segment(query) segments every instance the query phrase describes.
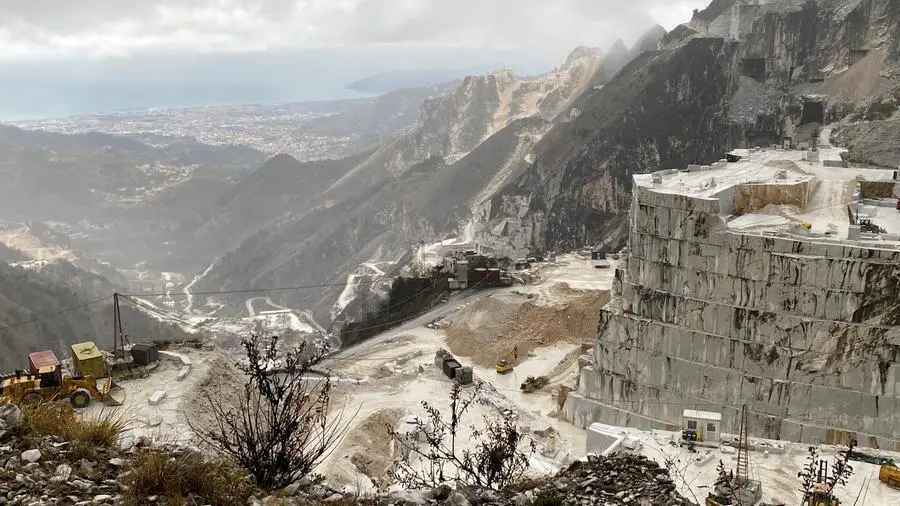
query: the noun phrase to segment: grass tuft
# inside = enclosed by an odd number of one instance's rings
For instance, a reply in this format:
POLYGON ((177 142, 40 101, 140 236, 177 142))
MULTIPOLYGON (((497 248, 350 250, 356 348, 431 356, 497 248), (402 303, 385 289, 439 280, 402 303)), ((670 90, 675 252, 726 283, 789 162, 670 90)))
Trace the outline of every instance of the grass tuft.
POLYGON ((126 505, 144 504, 149 496, 164 496, 170 504, 180 504, 193 503, 225 506, 246 503, 254 490, 246 474, 228 462, 216 459, 210 459, 193 452, 177 456, 158 450, 149 450, 140 453, 136 458, 125 482, 128 487, 124 500, 126 505))
POLYGON ((44 403, 37 406, 26 406, 22 408, 24 422, 17 435, 24 446, 34 445, 36 440, 46 436, 57 437, 70 442, 72 451, 79 457, 92 458, 98 449, 115 448, 118 444, 119 437, 127 429, 127 419, 124 412, 116 410, 105 410, 96 416, 76 416, 69 404, 59 403, 44 403))
POLYGON ((24 423, 20 430, 26 436, 57 436, 66 439, 71 426, 77 422, 74 412, 70 406, 66 404, 43 403, 37 406, 22 406, 22 413, 24 423))
POLYGON ((127 427, 127 422, 123 411, 116 410, 105 410, 95 417, 79 417, 75 423, 70 425, 67 431, 67 438, 71 441, 77 441, 93 447, 113 447, 117 445, 120 437, 127 427))
POLYGON ((543 490, 537 494, 533 503, 533 506, 561 506, 565 503, 563 499, 555 490, 543 490))

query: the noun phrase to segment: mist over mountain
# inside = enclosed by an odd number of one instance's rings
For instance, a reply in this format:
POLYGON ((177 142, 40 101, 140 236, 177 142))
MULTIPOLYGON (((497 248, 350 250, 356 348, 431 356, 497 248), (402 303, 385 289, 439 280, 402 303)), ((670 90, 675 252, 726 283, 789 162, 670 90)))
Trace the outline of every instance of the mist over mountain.
MULTIPOLYGON (((98 118, 93 126, 114 133, 127 118, 127 138, 89 134, 71 136, 6 128, 2 138, 8 145, 6 175, 30 193, 8 191, 3 200, 9 220, 61 220, 67 215, 80 215, 86 223, 56 227, 72 236, 72 247, 124 267, 180 272, 185 279, 204 272, 195 287, 209 291, 264 285, 338 283, 368 261, 401 268, 412 244, 466 232, 477 243, 512 256, 599 243, 613 247, 623 244, 631 173, 715 158, 730 147, 770 141, 785 132, 785 121, 795 121, 797 93, 839 93, 841 101, 891 100, 889 82, 857 80, 852 88, 847 74, 837 73, 820 82, 812 67, 838 69, 848 47, 867 37, 870 47, 884 47, 881 74, 886 76, 894 57, 894 38, 880 38, 875 29, 891 23, 874 15, 870 33, 840 35, 846 14, 836 7, 818 11, 808 6, 745 7, 745 19, 737 28, 728 25, 735 3, 716 2, 670 33, 658 25, 626 43, 618 38, 599 48, 581 46, 532 78, 502 69, 436 85, 395 90, 372 99, 294 108, 242 107, 229 124, 207 138, 229 140, 214 147, 196 141, 174 142, 186 133, 178 118, 191 117, 191 129, 219 123, 229 107, 167 112, 142 119, 141 113, 98 118), (331 155, 328 160, 279 155, 264 163, 265 155, 233 144, 260 127, 272 130, 252 141, 274 155, 290 142, 331 155), (753 115, 729 108, 761 86, 772 92, 753 115), (750 83, 745 62, 759 54, 772 61, 760 85, 750 83), (771 42, 768 26, 784 27, 803 43, 771 42), (294 114, 297 119, 265 123, 258 118, 294 114), (805 29, 815 23, 828 28, 813 37, 805 29), (723 42, 736 30, 741 42, 723 42), (797 66, 800 59, 814 59, 814 64, 797 66), (821 42, 831 53, 813 47, 821 42)), ((235 60, 254 70, 243 77, 251 81, 281 64, 284 78, 303 84, 302 74, 314 70, 325 79, 324 53, 308 52, 305 66, 285 58, 217 55, 173 58, 153 81, 145 68, 131 77, 165 84, 168 74, 194 66, 198 80, 227 80, 235 60)), ((327 318, 338 288, 301 297, 279 293, 276 300, 327 318)), ((358 85, 377 87, 435 77, 434 71, 380 72, 358 85)), ((96 62, 110 77, 129 69, 134 60, 96 62)), ((852 147, 855 129, 849 123, 840 133, 852 147)), ((347 53, 364 68, 370 53, 347 53)), ((891 116, 885 116, 884 135, 878 138, 890 139, 891 116)), ((241 311, 239 297, 228 301, 231 310, 241 311)))
MULTIPOLYGON (((869 457, 900 456, 900 211, 900 2, 893 0, 588 0, 396 1, 386 0, 70 2, 12 2, 0 23, 0 111, 33 118, 0 124, 0 371, 24 367, 30 352, 49 349, 66 358, 73 342, 92 340, 107 351, 113 346, 113 299, 123 303, 121 324, 131 343, 179 339, 156 367, 122 383, 138 434, 183 434, 190 441, 198 400, 238 386, 242 376, 229 367, 246 356, 240 339, 257 334, 283 352, 298 345, 328 348, 313 374, 333 378, 325 421, 338 411, 350 413, 348 430, 319 468, 326 479, 293 491, 270 491, 286 504, 355 501, 462 503, 657 504, 691 495, 696 503, 732 504, 716 466, 692 447, 747 430, 748 448, 753 472, 728 484, 765 490, 761 504, 801 504, 805 492, 796 478, 814 447, 842 464, 838 447, 857 444, 854 472, 833 496, 842 503, 899 504, 900 491, 872 483, 879 470, 869 457), (466 408, 480 420, 503 420, 537 446, 526 478, 535 490, 464 486, 410 491, 395 483, 409 438, 385 438, 385 427, 403 427, 438 412, 452 382, 467 383, 469 374, 482 385, 466 408), (627 462, 639 477, 591 478, 613 461, 627 462), (609 435, 621 460, 584 456, 609 435), (667 478, 672 459, 694 462, 691 480, 667 478)), ((40 462, 24 465, 18 442, 8 446, 11 501, 26 504, 68 485, 72 500, 109 504, 135 490, 98 479, 89 491, 59 475, 53 487, 31 487, 60 469, 56 460, 78 449, 44 440, 40 462)), ((103 451, 88 459, 126 469, 140 454, 103 451)), ((474 447, 479 431, 454 433, 453 449, 474 447)), ((194 503, 248 503, 184 496, 194 503)), ((155 504, 174 502, 155 489, 155 504)))
POLYGON ((357 80, 347 85, 348 89, 365 93, 383 93, 399 89, 426 87, 461 79, 467 76, 490 72, 503 66, 498 64, 492 64, 462 69, 432 69, 396 71, 380 73, 357 80))

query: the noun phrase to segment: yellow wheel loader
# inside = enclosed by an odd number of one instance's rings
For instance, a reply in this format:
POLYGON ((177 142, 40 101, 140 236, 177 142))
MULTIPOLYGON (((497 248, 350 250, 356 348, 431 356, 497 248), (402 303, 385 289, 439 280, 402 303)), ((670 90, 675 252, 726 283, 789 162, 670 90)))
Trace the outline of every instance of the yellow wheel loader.
POLYGON ((890 464, 881 464, 879 472, 879 480, 889 486, 900 490, 900 467, 890 464))
POLYGON ((520 390, 524 391, 526 393, 532 393, 536 390, 541 389, 549 383, 549 378, 546 376, 533 377, 529 376, 520 386, 520 390))
POLYGON ((112 384, 111 377, 94 378, 90 376, 72 376, 62 374, 61 367, 42 367, 38 369, 37 374, 27 374, 19 370, 14 374, 3 377, 0 381, 0 396, 8 402, 25 405, 37 405, 43 402, 66 400, 73 408, 78 409, 86 408, 94 400, 100 401, 107 405, 114 406, 122 405, 109 394, 112 384))

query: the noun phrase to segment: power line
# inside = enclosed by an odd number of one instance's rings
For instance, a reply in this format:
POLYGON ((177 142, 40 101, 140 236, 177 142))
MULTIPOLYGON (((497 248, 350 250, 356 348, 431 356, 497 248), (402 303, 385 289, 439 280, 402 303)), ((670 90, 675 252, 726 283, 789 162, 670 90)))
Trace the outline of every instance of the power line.
POLYGON ((51 318, 64 314, 91 306, 104 301, 110 300, 113 296, 105 296, 79 305, 70 307, 53 313, 43 314, 27 320, 8 325, 0 326, 0 330, 3 330, 13 328, 51 318))
MULTIPOLYGON (((157 297, 171 297, 176 296, 180 297, 195 296, 223 295, 234 294, 259 293, 285 291, 295 291, 309 289, 336 287, 344 287, 352 285, 358 285, 366 283, 368 281, 349 281, 344 283, 329 283, 304 285, 281 287, 224 290, 183 293, 150 293, 132 294, 120 293, 120 296, 134 299, 138 298, 157 297)), ((405 299, 385 308, 369 313, 369 315, 376 314, 387 311, 399 305, 414 299, 431 289, 431 285, 405 299)), ((482 280, 469 288, 474 288, 484 280, 482 280)), ((369 282, 373 284, 378 282, 379 280, 369 282)))
MULTIPOLYGON (((217 295, 251 293, 257 293, 311 289, 327 287, 342 287, 363 284, 363 280, 338 284, 317 284, 268 288, 227 290, 200 292, 191 292, 191 296, 217 295)), ((140 300, 140 298, 153 297, 160 297, 170 295, 163 293, 147 293, 143 294, 119 294, 133 304, 137 305, 158 316, 175 321, 192 328, 199 329, 199 325, 186 321, 180 316, 174 315, 140 300)), ((354 332, 377 329, 404 322, 423 315, 431 311, 433 306, 421 312, 405 317, 365 327, 354 329, 354 332)), ((402 300, 370 313, 365 316, 369 317, 390 311, 420 296, 433 288, 433 284, 402 300)), ((472 285, 469 289, 477 288, 484 280, 484 278, 472 285)), ((181 297, 189 294, 181 293, 181 297)))
MULTIPOLYGON (((433 306, 418 313, 405 317, 375 325, 353 329, 351 332, 361 332, 361 331, 378 329, 395 324, 402 324, 422 316, 434 310, 435 306, 433 306)), ((368 343, 368 339, 334 351, 332 355, 337 355, 354 348, 368 343)), ((361 356, 361 354, 355 355, 343 355, 339 357, 325 357, 325 360, 350 359, 361 356)), ((474 288, 482 282, 480 281, 470 288, 474 288)), ((439 319, 444 317, 439 317, 439 319)))
POLYGON ((308 289, 336 287, 343 287, 345 286, 364 283, 364 281, 353 281, 355 282, 314 284, 283 287, 260 288, 248 289, 241 289, 197 292, 183 293, 153 293, 131 294, 120 294, 121 296, 134 297, 171 297, 176 296, 180 297, 195 296, 223 295, 232 294, 259 293, 285 291, 292 291, 308 289))
POLYGON ((152 305, 129 296, 121 295, 122 299, 134 305, 144 309, 146 311, 158 317, 173 321, 195 329, 199 328, 199 326, 186 320, 180 315, 167 313, 160 309, 152 305))

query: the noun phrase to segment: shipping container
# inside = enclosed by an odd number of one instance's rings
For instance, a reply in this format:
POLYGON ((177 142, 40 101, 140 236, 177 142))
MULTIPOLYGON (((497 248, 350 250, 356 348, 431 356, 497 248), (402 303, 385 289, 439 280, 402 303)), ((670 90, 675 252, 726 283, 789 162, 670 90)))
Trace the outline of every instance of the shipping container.
POLYGON ((132 346, 130 353, 133 358, 136 365, 148 365, 158 361, 159 359, 158 349, 156 345, 150 344, 139 343, 132 346))
POLYGON ((444 349, 439 349, 435 355, 435 366, 441 368, 442 368, 445 361, 449 359, 453 359, 452 355, 448 351, 444 349))
POLYGON ((446 359, 443 364, 443 371, 446 376, 451 379, 455 378, 456 370, 462 367, 460 363, 452 359, 446 359))
POLYGON ((455 378, 459 384, 463 385, 467 385, 473 383, 473 372, 472 367, 468 366, 460 367, 456 372, 455 378))
POLYGON ((90 376, 94 378, 100 378, 105 376, 105 368, 103 356, 98 347, 92 342, 86 342, 71 345, 72 352, 73 364, 76 374, 80 376, 90 376))
POLYGON ((29 365, 30 373, 37 376, 39 373, 39 369, 43 367, 52 367, 55 369, 60 366, 60 362, 52 351, 46 350, 47 351, 34 352, 29 355, 29 365))

